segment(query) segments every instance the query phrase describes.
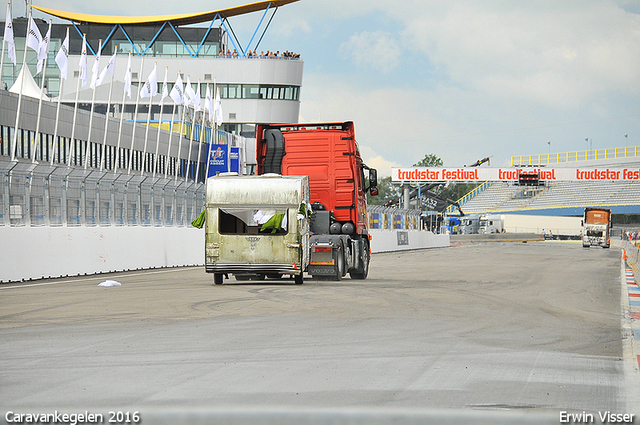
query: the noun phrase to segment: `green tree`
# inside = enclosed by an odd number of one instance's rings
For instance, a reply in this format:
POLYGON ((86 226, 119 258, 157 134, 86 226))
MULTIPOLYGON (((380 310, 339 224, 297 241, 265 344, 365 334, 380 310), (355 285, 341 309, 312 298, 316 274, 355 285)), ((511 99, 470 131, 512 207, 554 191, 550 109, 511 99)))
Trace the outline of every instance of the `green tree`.
POLYGON ((401 191, 401 185, 392 183, 391 180, 391 176, 385 177, 378 180, 378 196, 371 196, 370 193, 367 193, 367 200, 368 204, 373 205, 382 205, 386 204, 389 200, 396 200, 400 197, 401 191))
POLYGON ((438 157, 434 154, 426 154, 424 158, 417 163, 412 165, 414 166, 421 167, 442 167, 443 163, 442 159, 438 157))
POLYGON ((478 186, 478 183, 452 182, 447 188, 445 188, 442 192, 440 196, 443 198, 452 200, 457 201, 468 193, 476 187, 478 186))

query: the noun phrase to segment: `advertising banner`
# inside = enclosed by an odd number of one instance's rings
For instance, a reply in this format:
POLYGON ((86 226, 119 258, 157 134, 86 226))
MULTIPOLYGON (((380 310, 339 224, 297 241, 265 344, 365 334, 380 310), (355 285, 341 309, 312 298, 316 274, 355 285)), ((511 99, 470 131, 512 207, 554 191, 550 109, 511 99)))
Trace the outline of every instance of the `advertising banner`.
POLYGON ((391 175, 393 182, 439 182, 456 181, 473 182, 496 181, 509 181, 518 182, 521 176, 533 176, 541 181, 629 181, 640 180, 640 168, 591 167, 571 168, 530 167, 506 168, 475 167, 471 168, 448 168, 412 167, 410 168, 392 168, 391 175))
POLYGON ((214 176, 218 173, 234 172, 239 173, 240 165, 239 156, 239 148, 231 147, 231 151, 229 154, 229 145, 209 145, 208 160, 208 168, 207 177, 214 176))

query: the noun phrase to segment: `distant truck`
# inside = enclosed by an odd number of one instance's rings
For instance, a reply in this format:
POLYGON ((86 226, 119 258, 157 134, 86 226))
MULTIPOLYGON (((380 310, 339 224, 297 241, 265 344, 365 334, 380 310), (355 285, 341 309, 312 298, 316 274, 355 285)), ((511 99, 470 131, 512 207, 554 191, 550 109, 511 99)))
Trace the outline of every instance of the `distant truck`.
POLYGON ((504 215, 480 215, 478 221, 478 233, 483 234, 502 233, 504 228, 504 215))
POLYGON ((583 223, 583 230, 582 241, 583 247, 597 246, 601 246, 604 248, 610 248, 611 217, 611 210, 604 208, 585 208, 583 223))
POLYGON ((456 216, 445 217, 441 227, 441 234, 459 234, 460 230, 461 218, 456 216))
POLYGON ((459 226, 458 231, 459 234, 479 234, 479 214, 471 214, 461 217, 459 226))
POLYGON ((306 208, 309 203, 309 185, 307 176, 290 177, 272 175, 258 177, 254 176, 221 175, 208 178, 206 186, 205 267, 206 272, 214 274, 214 284, 222 284, 225 274, 248 275, 262 279, 266 276, 277 276, 288 275, 293 276, 296 284, 303 284, 303 272, 307 269, 309 262, 309 215, 306 208))
POLYGON ((279 174, 285 176, 309 176, 309 196, 312 208, 309 241, 309 263, 307 272, 315 277, 322 276, 340 280, 348 273, 352 279, 366 279, 369 269, 370 251, 366 194, 377 195, 377 171, 365 165, 360 155, 353 122, 297 124, 257 124, 256 129, 257 155, 257 175, 279 174))
POLYGON ((527 233, 544 234, 545 238, 562 239, 579 239, 582 232, 582 217, 517 214, 502 214, 500 215, 480 215, 478 229, 480 234, 500 233, 504 232, 509 233, 527 233))

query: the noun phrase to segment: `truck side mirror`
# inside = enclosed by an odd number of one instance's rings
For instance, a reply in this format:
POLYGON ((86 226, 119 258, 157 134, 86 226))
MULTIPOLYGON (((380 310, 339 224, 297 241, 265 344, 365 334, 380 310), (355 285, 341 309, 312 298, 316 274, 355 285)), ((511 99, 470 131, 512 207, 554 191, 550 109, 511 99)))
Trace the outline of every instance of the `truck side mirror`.
POLYGON ((369 187, 371 195, 375 196, 378 194, 377 185, 378 184, 377 177, 377 170, 375 169, 369 169, 369 187))

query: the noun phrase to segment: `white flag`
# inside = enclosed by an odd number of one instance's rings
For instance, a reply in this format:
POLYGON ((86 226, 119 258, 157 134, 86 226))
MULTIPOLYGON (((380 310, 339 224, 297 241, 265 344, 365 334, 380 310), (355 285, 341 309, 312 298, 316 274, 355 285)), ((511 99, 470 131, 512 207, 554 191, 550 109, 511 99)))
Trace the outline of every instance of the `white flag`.
POLYGON ((16 59, 15 42, 14 37, 13 26, 11 16, 11 7, 10 2, 7 7, 7 11, 6 18, 4 34, 4 39, 7 43, 8 47, 8 56, 12 61, 15 66, 16 64, 16 59))
POLYGON ((85 87, 87 83, 88 72, 87 67, 87 54, 86 39, 86 35, 83 35, 83 40, 81 54, 79 64, 80 69, 80 73, 79 77, 82 82, 82 87, 85 87))
POLYGON ((184 103, 184 96, 183 85, 181 77, 179 73, 173 87, 170 93, 170 97, 173 99, 176 104, 180 104, 184 103))
POLYGON ((157 93, 157 63, 153 69, 143 87, 140 93, 140 97, 144 98, 149 97, 154 97, 157 93))
POLYGON ((162 88, 162 95, 161 100, 162 102, 165 98, 169 96, 168 83, 168 67, 166 67, 165 70, 165 75, 162 88))
POLYGON ((197 92, 192 99, 192 102, 194 106, 194 110, 196 111, 200 111, 201 109, 201 100, 200 87, 200 83, 198 79, 197 90, 197 92))
POLYGON ((116 58, 116 53, 114 53, 110 59, 108 63, 102 71, 96 82, 96 85, 101 85, 104 81, 107 75, 114 75, 115 62, 116 58))
POLYGON ((127 66, 124 79, 124 90, 128 95, 129 98, 131 98, 132 75, 131 68, 131 53, 129 53, 128 63, 127 66))
POLYGON ((51 29, 52 23, 50 19, 47 33, 40 43, 37 58, 37 73, 41 72, 43 65, 44 61, 47 57, 48 53, 51 34, 51 29))
POLYGON ((67 30, 66 37, 61 46, 60 49, 55 58, 55 60, 60 70, 60 75, 63 79, 67 80, 68 70, 69 43, 69 27, 67 30))
POLYGON ((207 85, 205 98, 204 107, 206 111, 207 111, 209 115, 209 119, 212 120, 213 118, 213 106, 210 89, 208 85, 207 85))
POLYGON ((26 45, 32 49, 38 54, 40 49, 40 44, 42 40, 41 34, 37 26, 32 18, 30 16, 29 21, 28 31, 26 41, 26 45))
POLYGON ((96 56, 92 70, 92 75, 90 84, 90 88, 95 89, 97 85, 97 82, 99 77, 100 71, 99 67, 100 67, 101 50, 102 46, 102 40, 100 40, 99 48, 96 56))
POLYGON ((184 94, 184 105, 188 107, 190 104, 194 103, 194 100, 196 95, 192 88, 190 80, 190 76, 188 76, 187 79, 187 83, 185 87, 184 94))
POLYGON ((222 124, 223 118, 223 114, 222 107, 220 99, 219 88, 217 88, 216 92, 215 105, 214 110, 215 108, 215 117, 216 125, 219 126, 222 124))

